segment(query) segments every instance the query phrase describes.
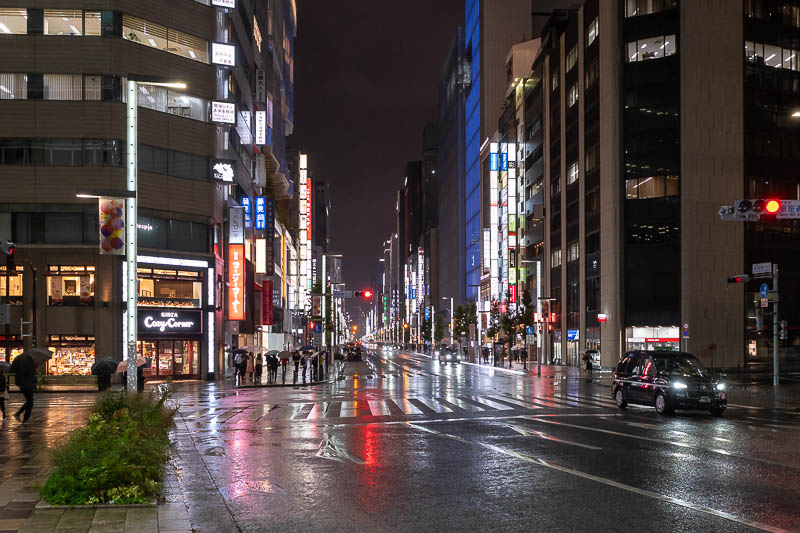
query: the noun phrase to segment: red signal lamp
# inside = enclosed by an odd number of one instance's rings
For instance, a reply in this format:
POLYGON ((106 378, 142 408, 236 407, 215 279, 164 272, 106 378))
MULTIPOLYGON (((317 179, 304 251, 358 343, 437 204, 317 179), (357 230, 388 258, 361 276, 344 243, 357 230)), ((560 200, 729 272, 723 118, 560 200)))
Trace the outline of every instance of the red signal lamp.
POLYGON ((373 294, 371 290, 367 290, 363 291, 363 297, 368 299, 371 298, 372 298, 373 294))
POLYGON ((781 204, 779 200, 772 199, 767 201, 765 208, 766 212, 771 214, 775 214, 779 212, 781 207, 781 204))

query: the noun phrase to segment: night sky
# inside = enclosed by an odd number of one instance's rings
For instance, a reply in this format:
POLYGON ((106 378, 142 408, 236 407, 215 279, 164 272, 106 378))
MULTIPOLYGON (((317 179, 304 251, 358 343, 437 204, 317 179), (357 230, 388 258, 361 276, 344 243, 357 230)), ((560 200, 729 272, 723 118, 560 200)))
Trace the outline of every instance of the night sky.
POLYGON ((438 119, 438 86, 444 61, 458 26, 463 24, 463 0, 414 0, 392 1, 358 0, 298 0, 298 29, 295 58, 295 130, 288 142, 309 154, 309 167, 314 179, 329 181, 332 195, 331 228, 332 251, 344 253, 343 275, 349 291, 368 287, 378 268, 377 260, 382 252, 381 244, 395 228, 396 191, 402 185, 406 161, 421 159, 423 127, 427 121, 438 119))

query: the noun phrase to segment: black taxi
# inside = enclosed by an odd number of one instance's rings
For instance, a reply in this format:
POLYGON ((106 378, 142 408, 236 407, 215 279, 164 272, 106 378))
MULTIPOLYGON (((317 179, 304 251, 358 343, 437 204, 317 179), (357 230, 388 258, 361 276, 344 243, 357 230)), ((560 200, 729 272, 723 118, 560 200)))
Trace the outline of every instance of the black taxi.
POLYGON ((628 403, 654 406, 658 413, 664 415, 672 413, 676 409, 698 409, 707 410, 716 416, 722 415, 727 405, 726 392, 726 385, 722 379, 703 366, 697 358, 689 353, 673 351, 631 351, 623 355, 617 366, 612 378, 612 394, 618 407, 625 408, 628 403))

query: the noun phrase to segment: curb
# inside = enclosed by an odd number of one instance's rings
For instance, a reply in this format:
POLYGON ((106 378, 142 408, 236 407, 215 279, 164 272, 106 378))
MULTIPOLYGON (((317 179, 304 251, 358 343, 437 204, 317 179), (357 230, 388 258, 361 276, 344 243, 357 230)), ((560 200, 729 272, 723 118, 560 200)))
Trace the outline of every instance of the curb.
POLYGON ((107 504, 85 505, 52 505, 41 499, 34 508, 38 510, 59 510, 82 509, 108 509, 106 508, 121 509, 156 508, 158 503, 156 499, 151 499, 149 504, 107 504))
POLYGON ((324 384, 328 384, 333 383, 333 380, 323 380, 325 381, 320 381, 304 383, 296 383, 274 384, 267 384, 255 385, 255 384, 235 386, 232 388, 235 390, 243 389, 272 388, 276 388, 306 386, 314 386, 324 384))

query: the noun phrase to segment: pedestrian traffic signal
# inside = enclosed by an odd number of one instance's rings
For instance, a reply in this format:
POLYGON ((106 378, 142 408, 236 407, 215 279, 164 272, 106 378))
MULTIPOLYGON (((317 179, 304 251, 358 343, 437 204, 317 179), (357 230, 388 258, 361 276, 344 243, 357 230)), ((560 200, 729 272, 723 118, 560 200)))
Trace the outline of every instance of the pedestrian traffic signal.
POLYGON ((728 277, 728 283, 732 283, 736 284, 745 283, 749 281, 750 280, 750 276, 746 274, 738 274, 740 275, 736 275, 728 277))
POLYGON ((353 292, 353 296, 357 298, 364 298, 362 299, 368 300, 372 298, 373 294, 374 293, 370 290, 366 290, 362 291, 355 291, 353 292))
POLYGON ((4 254, 9 256, 13 255, 15 250, 16 246, 13 242, 9 241, 7 241, 1 244, 0 245, 0 250, 4 254))

